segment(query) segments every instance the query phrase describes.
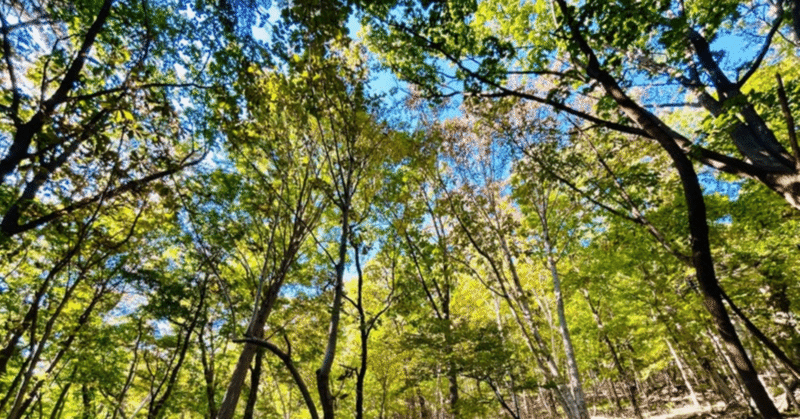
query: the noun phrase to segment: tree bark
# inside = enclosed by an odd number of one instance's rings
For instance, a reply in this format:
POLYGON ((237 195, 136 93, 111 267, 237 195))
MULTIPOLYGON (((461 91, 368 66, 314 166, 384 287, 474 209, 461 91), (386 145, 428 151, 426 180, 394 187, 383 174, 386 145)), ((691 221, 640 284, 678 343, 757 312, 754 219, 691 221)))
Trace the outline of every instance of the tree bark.
POLYGON ((205 388, 208 410, 207 418, 215 418, 217 414, 215 399, 216 387, 214 358, 213 349, 213 345, 211 348, 211 353, 207 350, 204 335, 205 327, 201 329, 199 336, 199 344, 201 352, 201 362, 203 369, 203 374, 205 382, 205 388))
POLYGON ((569 414, 575 410, 570 391, 560 384, 562 380, 558 367, 554 360, 550 349, 542 337, 531 310, 527 294, 519 278, 514 260, 502 236, 498 237, 502 246, 505 260, 508 264, 511 275, 511 280, 509 285, 505 274, 500 267, 500 263, 488 253, 473 235, 471 231, 461 217, 457 216, 457 221, 475 250, 485 259, 490 266, 498 282, 500 289, 500 296, 505 299, 523 336, 524 341, 531 352, 539 368, 549 383, 555 385, 552 390, 563 410, 569 414))
POLYGON ((341 235, 339 241, 338 261, 335 267, 335 275, 334 294, 328 333, 328 341, 321 366, 316 372, 317 386, 324 419, 334 419, 334 399, 330 389, 330 375, 337 350, 338 334, 344 289, 343 284, 344 270, 346 261, 347 245, 350 233, 350 189, 346 188, 347 197, 341 207, 341 235))
POLYGON ((101 6, 95 19, 84 36, 81 46, 66 72, 61 82, 53 95, 42 103, 40 109, 24 124, 18 126, 12 143, 9 147, 6 155, 0 161, 0 186, 4 183, 6 176, 15 170, 24 159, 28 158, 28 151, 34 136, 40 132, 46 121, 53 113, 58 106, 67 100, 69 93, 80 78, 80 74, 94 44, 97 37, 103 29, 111 11, 113 0, 105 0, 101 6))
POLYGON ((718 394, 725 404, 728 405, 735 402, 735 398, 727 384, 708 359, 701 359, 701 366, 711 378, 713 384, 716 389, 718 394))
POLYGON ((251 380, 249 393, 243 416, 243 419, 252 419, 253 417, 255 406, 257 399, 263 361, 264 352, 263 350, 259 350, 256 355, 253 368, 251 371, 251 380))
POLYGON ((787 406, 791 410, 800 411, 800 405, 794 395, 794 390, 788 384, 775 364, 775 362, 769 356, 763 348, 759 347, 765 359, 776 378, 779 383, 784 390, 787 406))
POLYGON ((186 327, 186 333, 180 345, 177 349, 177 359, 174 365, 170 365, 169 374, 158 387, 157 391, 164 389, 160 397, 156 398, 155 393, 153 396, 153 401, 149 409, 148 416, 149 419, 157 419, 161 417, 165 407, 178 383, 178 376, 191 343, 191 338, 197 325, 200 321, 201 314, 205 309, 205 301, 209 279, 207 276, 201 286, 199 298, 198 306, 190 322, 186 327))
MULTIPOLYGON (((257 347, 265 348, 269 350, 278 357, 282 361, 289 371, 303 398, 312 419, 318 419, 318 414, 309 390, 291 358, 291 349, 290 345, 285 353, 275 345, 267 341, 253 338, 245 338, 234 342, 244 342, 249 343, 257 347)), ((284 337, 288 345, 289 343, 288 338, 284 337)))
MULTIPOLYGON (((250 366, 255 355, 258 350, 258 346, 250 342, 246 342, 243 348, 233 372, 224 398, 221 404, 217 415, 217 419, 230 419, 234 418, 237 403, 241 393, 242 388, 250 366)), ((245 336, 257 339, 262 339, 264 335, 264 329, 267 320, 270 314, 283 282, 283 276, 270 285, 261 303, 256 315, 249 326, 245 336)))
POLYGON ((364 383, 368 365, 368 345, 369 333, 363 299, 363 274, 360 261, 360 250, 358 245, 353 245, 354 257, 358 277, 357 292, 357 302, 356 306, 359 316, 360 358, 360 365, 356 374, 356 406, 355 419, 363 419, 364 403, 364 383))
POLYGON ((783 363, 796 378, 800 379, 800 368, 768 337, 757 327, 750 320, 728 296, 723 290, 721 294, 723 298, 742 321, 749 332, 756 338, 779 360, 783 363))
POLYGON ((777 419, 782 417, 760 381, 754 367, 741 342, 722 301, 722 291, 717 281, 710 248, 704 198, 696 173, 691 163, 675 143, 667 139, 661 144, 670 155, 678 170, 683 184, 685 197, 687 203, 692 245, 693 260, 701 290, 703 291, 704 306, 711 315, 719 334, 725 343, 736 369, 744 384, 765 419, 777 419))
POLYGON ((60 417, 64 407, 65 403, 66 397, 72 385, 74 376, 78 368, 75 368, 68 382, 64 386, 57 399, 51 411, 50 419, 56 419, 60 417))
MULTIPOLYGON (((547 264, 551 274, 556 304, 559 329, 563 342, 572 398, 575 410, 574 414, 576 418, 583 419, 589 419, 589 414, 585 401, 585 397, 571 339, 569 330, 566 319, 560 279, 554 255, 551 240, 549 233, 547 213, 547 201, 544 201, 538 212, 543 230, 543 238, 547 264)), ((542 199, 548 199, 546 196, 542 199)))

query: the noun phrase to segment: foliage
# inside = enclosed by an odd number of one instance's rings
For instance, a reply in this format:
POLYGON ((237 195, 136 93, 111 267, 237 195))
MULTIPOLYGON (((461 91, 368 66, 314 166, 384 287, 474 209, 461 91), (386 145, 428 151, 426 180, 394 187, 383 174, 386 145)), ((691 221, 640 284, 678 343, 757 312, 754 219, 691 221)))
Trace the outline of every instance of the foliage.
POLYGON ((60 417, 323 417, 394 418, 580 417, 578 399, 606 416, 631 417, 657 411, 660 398, 689 396, 689 386, 709 401, 748 401, 706 311, 692 260, 693 236, 684 219, 695 203, 685 197, 669 146, 692 158, 702 186, 714 266, 739 334, 767 386, 787 397, 799 371, 798 274, 797 158, 783 104, 796 116, 799 90, 794 11, 788 3, 711 1, 431 1, 315 2, 80 0, 73 2, 13 2, 1 5, 0 191, 0 413, 11 418, 60 417), (391 103, 394 93, 382 91, 388 75, 378 62, 395 72, 410 88, 402 103, 391 103), (360 40, 348 32, 359 19, 364 25, 360 40))

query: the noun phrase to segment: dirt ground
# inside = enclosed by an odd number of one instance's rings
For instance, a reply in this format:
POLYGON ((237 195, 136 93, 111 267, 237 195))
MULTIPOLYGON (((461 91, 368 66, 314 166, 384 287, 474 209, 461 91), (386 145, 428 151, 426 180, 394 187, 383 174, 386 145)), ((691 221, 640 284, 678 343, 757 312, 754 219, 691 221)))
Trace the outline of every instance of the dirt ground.
MULTIPOLYGON (((664 413, 649 415, 645 413, 645 418, 650 419, 752 419, 758 417, 753 415, 747 407, 736 406, 726 407, 722 402, 714 405, 704 404, 697 406, 691 404, 674 408, 664 413)), ((591 419, 629 419, 615 416, 592 415, 591 419)), ((784 416, 785 419, 796 418, 800 418, 800 415, 793 414, 784 416)))

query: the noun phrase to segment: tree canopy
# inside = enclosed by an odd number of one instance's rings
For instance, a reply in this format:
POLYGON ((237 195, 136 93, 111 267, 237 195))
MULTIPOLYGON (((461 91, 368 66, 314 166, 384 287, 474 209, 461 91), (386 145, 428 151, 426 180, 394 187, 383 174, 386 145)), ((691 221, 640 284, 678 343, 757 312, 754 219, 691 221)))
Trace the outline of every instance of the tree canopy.
POLYGON ((800 349, 798 263, 800 244, 800 149, 796 136, 799 93, 800 1, 423 1, 315 2, 108 0, 0 3, 0 402, 0 413, 12 418, 381 418, 532 418, 648 417, 688 404, 698 416, 789 418, 800 414, 800 349))

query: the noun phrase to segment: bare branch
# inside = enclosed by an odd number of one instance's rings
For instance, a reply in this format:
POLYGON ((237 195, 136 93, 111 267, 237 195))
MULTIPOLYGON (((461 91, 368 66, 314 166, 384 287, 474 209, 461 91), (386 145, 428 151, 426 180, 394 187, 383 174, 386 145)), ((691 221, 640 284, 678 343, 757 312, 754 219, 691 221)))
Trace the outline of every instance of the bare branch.
POLYGON ((783 18, 782 8, 779 8, 778 16, 773 23, 768 33, 761 50, 747 71, 736 84, 736 88, 741 88, 755 72, 759 68, 761 63, 768 52, 775 34, 776 34, 782 22, 783 18))

